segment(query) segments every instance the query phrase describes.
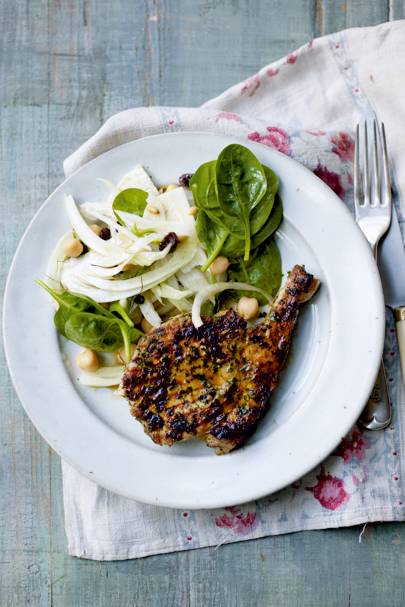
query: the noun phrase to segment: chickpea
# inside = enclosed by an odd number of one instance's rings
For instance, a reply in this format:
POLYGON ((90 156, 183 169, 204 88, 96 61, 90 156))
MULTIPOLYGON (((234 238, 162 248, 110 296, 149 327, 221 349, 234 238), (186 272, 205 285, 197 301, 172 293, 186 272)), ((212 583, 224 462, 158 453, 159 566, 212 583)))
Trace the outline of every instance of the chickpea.
POLYGON ((76 257, 80 256, 83 252, 84 248, 82 242, 79 240, 75 238, 70 238, 65 241, 64 246, 64 252, 67 257, 76 257))
POLYGON ((228 269, 229 265, 229 261, 227 257, 223 256, 218 256, 213 262, 210 266, 210 270, 212 274, 217 275, 224 273, 228 269))
POLYGON ((259 304, 257 299, 253 297, 242 296, 239 300, 237 307, 237 311, 239 315, 246 320, 250 320, 254 319, 258 316, 259 310, 259 304))
POLYGON ((92 224, 89 226, 92 231, 98 236, 99 236, 102 230, 101 226, 100 226, 97 224, 92 224))
MULTIPOLYGON (((123 346, 117 351, 116 356, 117 363, 122 365, 124 363, 130 361, 126 361, 125 351, 125 347, 123 346)), ((135 344, 131 344, 131 359, 133 356, 135 348, 135 344)))
POLYGON ((148 333, 153 327, 144 317, 141 322, 141 327, 144 332, 144 333, 148 333))
POLYGON ((176 184, 169 184, 166 188, 166 192, 168 192, 174 190, 178 188, 178 185, 176 184))
POLYGON ((90 372, 96 372, 100 365, 99 359, 97 355, 93 350, 89 349, 85 349, 78 355, 76 360, 77 364, 82 370, 90 372))
POLYGON ((195 206, 193 206, 188 210, 188 214, 194 216, 197 214, 198 210, 199 209, 195 206))

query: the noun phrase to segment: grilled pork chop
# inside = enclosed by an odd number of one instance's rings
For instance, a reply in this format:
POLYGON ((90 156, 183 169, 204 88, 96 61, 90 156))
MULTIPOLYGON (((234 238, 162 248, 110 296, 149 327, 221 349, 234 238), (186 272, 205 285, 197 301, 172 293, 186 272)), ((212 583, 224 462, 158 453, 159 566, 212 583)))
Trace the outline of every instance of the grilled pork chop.
POLYGON ((287 357, 298 312, 299 305, 309 300, 318 288, 319 282, 301 266, 294 266, 277 298, 270 317, 254 327, 248 327, 246 321, 231 309, 203 319, 203 325, 196 330, 189 314, 180 315, 152 330, 139 341, 132 360, 122 378, 120 391, 130 402, 131 414, 143 424, 146 433, 159 445, 172 445, 177 441, 199 438, 215 449, 217 454, 225 454, 242 445, 253 432, 269 406, 269 398, 276 387, 287 357))

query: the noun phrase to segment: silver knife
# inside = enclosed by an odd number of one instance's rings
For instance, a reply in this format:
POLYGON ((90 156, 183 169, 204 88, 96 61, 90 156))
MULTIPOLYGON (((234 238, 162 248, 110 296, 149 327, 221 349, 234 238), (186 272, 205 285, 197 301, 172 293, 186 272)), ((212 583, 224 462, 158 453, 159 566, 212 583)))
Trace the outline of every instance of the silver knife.
MULTIPOLYGON (((400 353, 402 376, 405 383, 405 252, 396 210, 393 204, 390 227, 379 248, 379 257, 377 261, 383 288, 386 306, 394 313, 396 321, 397 336, 400 353)), ((360 423, 368 429, 380 429, 389 425, 391 418, 391 403, 387 388, 387 382, 384 376, 384 367, 381 366, 375 386, 366 406, 359 419, 360 423)))
POLYGON ((389 230, 380 247, 380 255, 378 263, 384 294, 386 304, 393 312, 395 316, 397 333, 397 337, 400 354, 401 365, 403 381, 405 382, 405 251, 395 206, 393 203, 392 210, 392 218, 389 230))
MULTIPOLYGON (((402 374, 404 378, 405 358, 405 253, 396 210, 394 204, 392 208, 390 228, 381 242, 377 262, 383 288, 385 304, 394 313, 397 323, 397 333, 401 359, 402 374)), ((391 421, 392 407, 385 374, 385 366, 381 365, 373 390, 359 419, 359 423, 368 430, 381 429, 387 427, 391 421)))

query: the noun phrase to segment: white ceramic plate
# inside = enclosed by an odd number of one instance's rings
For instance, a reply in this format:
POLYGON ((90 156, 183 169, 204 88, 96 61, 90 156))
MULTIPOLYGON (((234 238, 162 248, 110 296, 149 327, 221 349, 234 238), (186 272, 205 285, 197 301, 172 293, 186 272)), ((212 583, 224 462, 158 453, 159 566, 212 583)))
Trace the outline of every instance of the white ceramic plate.
POLYGON ((370 251, 345 207, 329 188, 310 172, 289 158, 259 144, 244 142, 262 162, 269 165, 279 175, 285 217, 277 236, 285 273, 296 263, 302 263, 322 280, 321 289, 312 301, 303 308, 295 334, 291 357, 268 413, 253 436, 243 448, 220 458, 202 443, 194 441, 169 448, 156 446, 129 413, 127 403, 107 389, 84 388, 78 385, 75 367, 65 363, 77 346, 60 342, 53 325, 53 310, 47 296, 34 282, 37 277, 43 277, 49 255, 57 239, 69 227, 62 205, 63 193, 72 193, 78 201, 95 200, 106 191, 97 177, 116 181, 137 163, 143 164, 157 183, 171 183, 182 173, 194 171, 200 164, 213 158, 234 139, 203 133, 177 133, 150 137, 118 147, 89 163, 64 182, 47 200, 34 217, 20 243, 11 268, 6 289, 4 312, 4 332, 7 360, 18 396, 37 429, 59 454, 84 474, 112 491, 146 503, 185 508, 208 508, 242 503, 271 493, 294 481, 315 466, 331 452, 359 415, 373 385, 382 351, 384 328, 384 306, 379 276, 370 251))

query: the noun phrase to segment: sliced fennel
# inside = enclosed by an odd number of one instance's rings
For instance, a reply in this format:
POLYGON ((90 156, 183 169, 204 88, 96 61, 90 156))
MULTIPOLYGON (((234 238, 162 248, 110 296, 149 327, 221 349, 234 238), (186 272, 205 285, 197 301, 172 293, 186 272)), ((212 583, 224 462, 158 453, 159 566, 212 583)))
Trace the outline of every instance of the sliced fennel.
POLYGON ((194 294, 194 291, 190 290, 184 290, 178 289, 167 284, 163 283, 162 285, 159 285, 152 290, 159 299, 165 298, 173 300, 177 300, 184 299, 194 294))
POLYGON ((193 239, 189 238, 179 244, 173 254, 167 259, 156 262, 152 269, 135 278, 110 280, 97 277, 90 272, 84 256, 77 259, 75 264, 64 264, 61 276, 61 281, 64 287, 71 291, 86 295, 98 302, 110 302, 125 297, 129 297, 146 291, 168 279, 184 266, 189 263, 195 254, 195 249, 199 244, 193 239))
POLYGON ((193 292, 198 292, 206 287, 211 284, 208 280, 206 275, 197 268, 192 268, 192 269, 187 271, 187 272, 182 269, 177 273, 177 278, 184 287, 189 290, 193 292))
POLYGON ((241 290, 259 292, 270 301, 273 299, 261 289, 257 288, 245 283, 231 282, 219 282, 206 287, 196 295, 192 308, 192 321, 195 327, 198 328, 204 324, 201 317, 201 308, 204 302, 214 295, 215 295, 225 290, 241 290))
POLYGON ((64 246, 68 239, 72 237, 72 233, 69 231, 62 236, 57 243, 52 253, 48 263, 47 270, 47 274, 48 278, 52 281, 52 287, 60 290, 60 280, 63 263, 66 257, 64 250, 64 246))
POLYGON ((115 246, 113 240, 108 240, 106 241, 98 237, 91 229, 82 216, 72 196, 65 196, 65 206, 67 214, 73 229, 79 239, 90 249, 104 255, 109 255, 119 252, 119 248, 115 246))
POLYGON ((158 195, 158 191, 156 187, 151 179, 142 166, 143 165, 138 164, 130 171, 123 176, 116 187, 118 192, 124 189, 129 188, 137 188, 141 189, 145 191, 149 194, 153 196, 158 195))
POLYGON ((155 309, 152 302, 150 297, 146 294, 144 297, 144 302, 140 304, 140 308, 143 315, 146 320, 154 327, 156 327, 160 325, 162 321, 158 313, 155 309))
POLYGON ((113 387, 119 385, 123 373, 125 368, 123 365, 115 365, 117 366, 102 367, 93 372, 86 372, 82 371, 79 376, 79 383, 86 386, 95 387, 113 387))
POLYGON ((173 306, 176 309, 180 312, 191 312, 192 306, 191 302, 189 300, 185 299, 172 299, 168 298, 168 302, 170 302, 173 306))

